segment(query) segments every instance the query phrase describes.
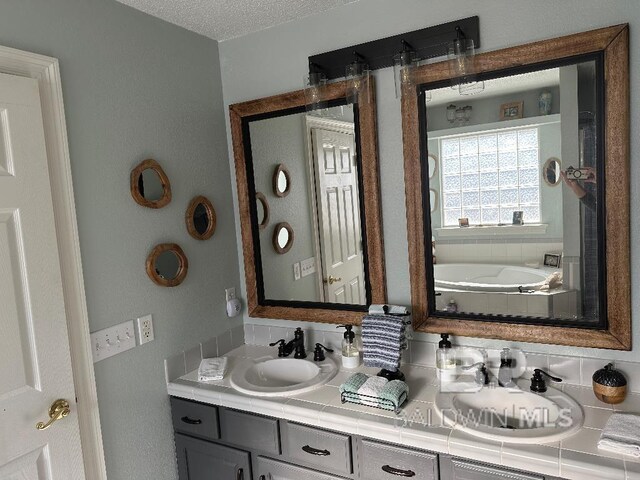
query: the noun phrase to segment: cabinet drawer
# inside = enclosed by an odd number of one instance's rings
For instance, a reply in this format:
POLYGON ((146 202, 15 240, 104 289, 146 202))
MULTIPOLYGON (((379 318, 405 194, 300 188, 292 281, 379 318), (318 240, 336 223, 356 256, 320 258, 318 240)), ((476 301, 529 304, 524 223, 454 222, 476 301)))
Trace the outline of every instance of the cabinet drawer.
POLYGON ((255 478, 258 480, 344 480, 339 477, 334 476, 295 466, 263 457, 258 457, 255 468, 256 473, 255 478))
POLYGON ((225 441, 248 449, 252 449, 277 455, 280 455, 280 447, 278 423, 277 419, 226 409, 220 409, 220 438, 225 441))
POLYGON ((351 439, 349 435, 333 433, 310 427, 288 423, 286 429, 285 440, 285 453, 288 457, 320 468, 320 469, 347 474, 352 474, 351 439))
POLYGON ((219 439, 218 418, 217 407, 172 397, 170 399, 174 431, 190 434, 209 439, 219 439))
POLYGON ((374 442, 367 440, 362 440, 362 452, 361 456, 362 478, 369 480, 387 480, 401 478, 411 478, 415 480, 438 480, 438 470, 437 455, 374 442))
POLYGON ((176 433, 175 438, 179 476, 180 480, 213 480, 217 479, 234 480, 251 480, 250 453, 186 436, 176 433))
POLYGON ((440 461, 441 464, 442 478, 461 480, 494 480, 498 479, 503 480, 544 480, 544 476, 535 474, 524 473, 516 472, 496 466, 484 465, 453 458, 441 456, 440 461))

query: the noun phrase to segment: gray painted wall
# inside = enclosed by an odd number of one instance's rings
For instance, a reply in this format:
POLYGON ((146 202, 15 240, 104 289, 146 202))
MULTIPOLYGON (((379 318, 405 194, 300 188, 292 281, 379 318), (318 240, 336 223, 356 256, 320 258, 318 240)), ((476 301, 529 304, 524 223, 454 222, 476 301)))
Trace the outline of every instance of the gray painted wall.
MULTIPOLYGON (((640 37, 633 35, 633 27, 640 23, 640 11, 635 0, 618 0, 604 3, 599 0, 540 0, 529 2, 466 0, 407 0, 400 2, 389 0, 367 0, 349 4, 321 14, 221 43, 220 48, 225 106, 237 102, 299 89, 310 55, 441 23, 476 14, 480 16, 482 50, 487 51, 625 22, 632 23, 631 52, 631 85, 640 73, 640 37)), ((393 74, 390 69, 375 72, 377 84, 378 121, 386 266, 389 300, 394 303, 410 304, 410 295, 407 250, 400 105, 394 94, 393 74)), ((596 356, 630 360, 638 357, 636 352, 613 352, 532 344, 525 347, 529 351, 596 356)), ((632 202, 637 204, 640 181, 640 141, 635 135, 632 139, 631 178, 632 202)), ((640 284, 640 257, 635 250, 632 254, 632 291, 637 292, 640 284)), ((637 129, 640 111, 636 92, 632 89, 631 130, 637 129)), ((507 342, 464 339, 465 343, 499 348, 507 342)), ((634 315, 634 345, 640 343, 640 313, 634 315)), ((632 226, 631 245, 640 243, 640 225, 636 221, 632 226)), ((640 311, 640 296, 634 293, 632 300, 635 313, 640 311)), ((272 325, 283 325, 287 322, 271 321, 272 325)), ((435 336, 423 336, 428 339, 437 341, 435 336)), ((239 239, 239 225, 235 225, 239 239)))
POLYGON ((95 364, 95 370, 109 480, 172 480, 177 477, 173 439, 162 359, 192 347, 199 342, 240 324, 242 320, 228 321, 224 312, 224 286, 239 286, 236 243, 217 43, 109 0, 3 0, 0 9, 0 44, 56 57, 60 60, 82 256, 91 330, 95 331, 147 313, 154 315, 156 341, 95 364), (129 194, 129 172, 138 162, 150 156, 160 161, 173 185, 173 201, 166 207, 157 211, 138 206, 129 194), (175 288, 157 288, 145 274, 145 256, 157 242, 179 242, 191 262, 186 282, 175 288), (211 240, 201 242, 191 238, 185 230, 184 213, 191 198, 197 194, 209 196, 217 211, 217 232, 211 240))

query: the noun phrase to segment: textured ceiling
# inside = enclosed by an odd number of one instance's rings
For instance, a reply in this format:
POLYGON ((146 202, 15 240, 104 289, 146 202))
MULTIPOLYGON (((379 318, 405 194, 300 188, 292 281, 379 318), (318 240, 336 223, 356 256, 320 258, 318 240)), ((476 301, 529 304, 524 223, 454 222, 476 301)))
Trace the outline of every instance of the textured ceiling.
POLYGON ((219 41, 225 40, 268 28, 297 19, 325 11, 348 3, 352 3, 359 0, 116 0, 122 3, 149 14, 203 35, 219 41))

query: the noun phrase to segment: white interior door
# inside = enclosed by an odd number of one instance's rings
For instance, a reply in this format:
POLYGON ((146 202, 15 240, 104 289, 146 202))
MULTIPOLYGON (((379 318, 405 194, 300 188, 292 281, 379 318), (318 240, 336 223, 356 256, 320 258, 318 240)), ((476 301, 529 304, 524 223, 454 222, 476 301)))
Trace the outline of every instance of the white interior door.
POLYGON ((84 478, 81 449, 60 270, 39 94, 36 79, 0 74, 0 480, 78 480, 84 478), (68 400, 70 413, 43 430, 36 429, 36 422, 49 422, 49 407, 58 399, 68 400))
POLYGON ((317 128, 311 130, 315 163, 318 214, 325 301, 333 303, 356 304, 366 304, 366 295, 361 236, 361 229, 355 143, 354 135, 317 128))

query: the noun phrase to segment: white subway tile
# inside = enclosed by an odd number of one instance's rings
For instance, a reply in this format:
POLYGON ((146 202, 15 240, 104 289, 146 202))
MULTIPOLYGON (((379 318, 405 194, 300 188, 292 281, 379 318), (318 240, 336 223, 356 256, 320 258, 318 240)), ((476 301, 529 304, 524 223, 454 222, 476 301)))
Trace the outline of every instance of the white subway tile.
POLYGON ((581 385, 581 377, 580 373, 581 363, 579 357, 571 357, 549 356, 549 370, 552 375, 560 377, 564 383, 574 385, 581 385))

